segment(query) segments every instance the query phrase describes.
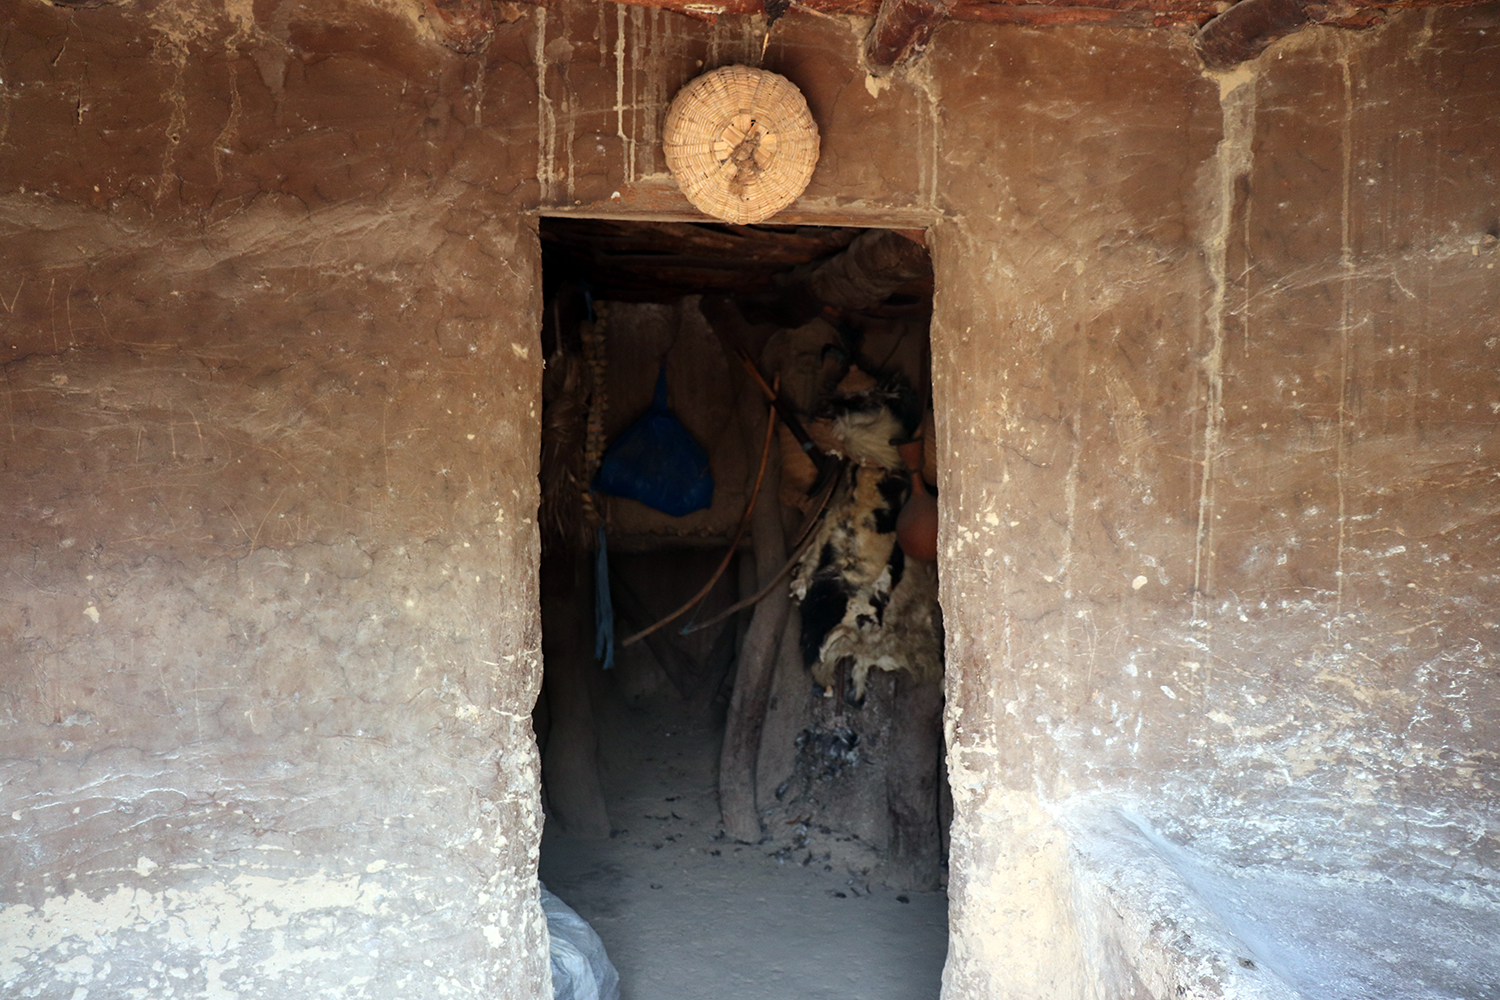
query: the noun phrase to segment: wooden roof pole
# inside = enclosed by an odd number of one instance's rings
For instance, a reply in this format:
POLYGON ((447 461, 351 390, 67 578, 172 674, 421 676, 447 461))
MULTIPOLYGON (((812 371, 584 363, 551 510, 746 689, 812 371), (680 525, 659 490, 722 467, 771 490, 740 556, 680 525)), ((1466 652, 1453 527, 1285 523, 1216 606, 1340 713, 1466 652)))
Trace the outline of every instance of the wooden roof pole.
POLYGON ((1228 70, 1256 56, 1273 42, 1302 28, 1312 21, 1306 0, 1241 0, 1201 28, 1195 41, 1195 46, 1205 66, 1212 70, 1228 70))
POLYGON ((905 64, 925 47, 938 27, 947 19, 955 0, 881 0, 874 24, 865 39, 864 54, 870 69, 879 76, 905 64))

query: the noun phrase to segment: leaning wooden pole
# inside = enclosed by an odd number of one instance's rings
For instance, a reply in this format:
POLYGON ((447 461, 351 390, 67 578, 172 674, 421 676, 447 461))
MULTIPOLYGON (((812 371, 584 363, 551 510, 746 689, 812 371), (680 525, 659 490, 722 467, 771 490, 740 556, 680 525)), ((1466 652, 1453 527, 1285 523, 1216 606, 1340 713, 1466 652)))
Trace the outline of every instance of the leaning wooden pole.
MULTIPOLYGON (((762 834, 755 794, 755 765, 781 637, 786 627, 791 598, 785 586, 774 588, 756 607, 741 648, 720 758, 719 793, 725 833, 736 841, 757 842, 762 834)), ((751 525, 751 537, 759 585, 765 587, 781 568, 787 554, 779 498, 779 462, 773 457, 763 478, 751 525)), ((746 393, 746 404, 742 410, 750 426, 758 429, 757 418, 766 418, 756 394, 746 393)))

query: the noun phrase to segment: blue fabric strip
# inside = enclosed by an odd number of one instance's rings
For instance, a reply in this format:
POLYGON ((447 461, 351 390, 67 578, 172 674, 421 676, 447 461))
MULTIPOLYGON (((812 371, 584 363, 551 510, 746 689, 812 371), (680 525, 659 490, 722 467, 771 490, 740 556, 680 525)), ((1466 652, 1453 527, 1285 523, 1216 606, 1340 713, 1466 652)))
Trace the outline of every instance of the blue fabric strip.
POLYGON ((614 620, 609 580, 609 571, 605 529, 601 524, 598 529, 595 588, 596 643, 594 654, 596 660, 602 660, 602 669, 609 670, 614 666, 615 640, 614 633, 614 620))

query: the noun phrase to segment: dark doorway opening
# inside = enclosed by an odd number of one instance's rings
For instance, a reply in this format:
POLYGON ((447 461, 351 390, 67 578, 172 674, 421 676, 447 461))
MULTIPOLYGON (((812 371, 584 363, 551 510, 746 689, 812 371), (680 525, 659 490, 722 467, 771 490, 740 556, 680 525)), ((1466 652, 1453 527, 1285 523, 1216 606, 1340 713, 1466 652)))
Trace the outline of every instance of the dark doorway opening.
POLYGON ((541 520, 544 688, 535 713, 547 816, 541 878, 597 929, 620 972, 624 1000, 804 996, 936 998, 946 943, 946 832, 949 807, 941 753, 941 629, 931 526, 937 459, 930 401, 931 266, 919 233, 834 228, 626 222, 543 218, 545 356, 541 520), (705 460, 713 489, 699 492, 690 455, 654 465, 648 454, 675 453, 671 435, 645 437, 647 458, 622 446, 664 408, 705 460), (692 609, 643 636, 638 635, 685 606, 692 609))

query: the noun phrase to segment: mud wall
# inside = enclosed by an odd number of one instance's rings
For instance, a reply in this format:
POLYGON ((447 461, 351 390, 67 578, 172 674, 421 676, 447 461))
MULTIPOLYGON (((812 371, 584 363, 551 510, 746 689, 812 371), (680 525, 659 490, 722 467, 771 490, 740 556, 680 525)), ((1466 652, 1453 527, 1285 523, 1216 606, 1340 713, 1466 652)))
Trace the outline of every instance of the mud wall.
MULTIPOLYGON (((30 0, 0 14, 0 266, 6 427, 0 430, 0 761, 0 981, 8 993, 546 996, 546 968, 533 879, 539 815, 529 714, 539 679, 535 576, 539 259, 529 211, 691 219, 653 144, 666 99, 701 68, 755 57, 760 27, 601 4, 499 5, 489 46, 462 56, 422 4, 178 3, 64 11, 30 0)), ((1495 279, 1497 18, 1493 8, 1405 15, 1370 33, 1307 32, 1223 79, 1203 76, 1183 35, 946 25, 921 66, 886 83, 859 69, 860 23, 792 14, 778 26, 765 61, 803 87, 825 136, 819 172, 785 220, 928 226, 938 274, 933 364, 942 443, 954 908, 947 997, 1165 994, 1185 985, 1162 937, 1153 980, 1078 883, 1074 812, 1107 801, 1180 843, 1307 870, 1444 863, 1460 876, 1494 879, 1496 686, 1495 279)))
POLYGON ((667 172, 659 141, 668 103, 682 85, 706 70, 733 64, 757 65, 785 76, 801 89, 820 131, 820 159, 804 194, 776 217, 776 223, 924 228, 940 215, 937 199, 939 112, 922 73, 877 79, 863 70, 857 52, 867 26, 859 19, 809 15, 782 19, 767 42, 763 19, 727 17, 706 23, 652 8, 611 4, 558 3, 534 11, 527 27, 537 69, 536 164, 539 203, 548 214, 609 218, 653 218, 701 221, 667 172))
MULTIPOLYGON (((0 992, 8 996, 548 996, 545 939, 535 886, 538 775, 528 716, 541 675, 535 602, 538 343, 535 229, 481 181, 511 149, 503 130, 476 138, 466 89, 477 70, 387 11, 313 23, 293 7, 126 7, 69 13, 29 2, 6 8, 0 198, 5 384, 0 470, 0 992)), ((489 98, 526 106, 530 76, 494 72, 485 84, 489 98)))
POLYGON ((1280 873, 1493 883, 1500 858, 1496 577, 1500 495, 1495 379, 1500 141, 1486 121, 1500 94, 1494 11, 1407 16, 1371 34, 1304 33, 1222 79, 1202 76, 1186 44, 1118 45, 1108 33, 945 32, 930 68, 947 108, 964 103, 946 89, 966 66, 1004 52, 977 100, 994 111, 946 121, 941 192, 957 218, 934 229, 939 297, 933 356, 944 448, 943 600, 948 624, 950 753, 956 810, 949 996, 1231 995, 1218 984, 1256 963, 1222 951, 1198 965, 1156 959, 1190 941, 1185 920, 1167 908, 1127 943, 1127 974, 1110 965, 1098 935, 1128 934, 1081 882, 1073 824, 1106 807, 1130 815, 1177 845, 1242 867, 1274 865, 1280 873))

